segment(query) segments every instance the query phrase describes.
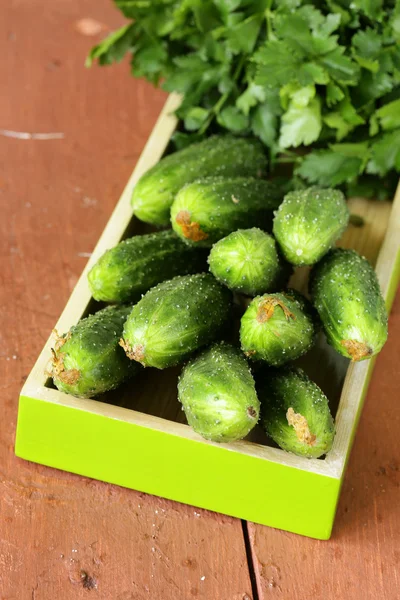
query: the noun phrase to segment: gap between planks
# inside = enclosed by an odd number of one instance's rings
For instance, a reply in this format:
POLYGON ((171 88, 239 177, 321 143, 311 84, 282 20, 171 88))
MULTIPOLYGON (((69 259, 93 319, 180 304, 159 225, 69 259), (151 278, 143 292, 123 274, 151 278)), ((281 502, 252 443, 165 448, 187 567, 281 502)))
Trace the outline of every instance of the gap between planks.
POLYGON ((257 571, 255 567, 255 562, 254 562, 257 558, 254 553, 252 543, 251 543, 249 527, 250 523, 248 521, 242 520, 241 522, 247 561, 248 568, 250 581, 251 583, 253 600, 261 600, 258 591, 259 587, 257 579, 257 571))

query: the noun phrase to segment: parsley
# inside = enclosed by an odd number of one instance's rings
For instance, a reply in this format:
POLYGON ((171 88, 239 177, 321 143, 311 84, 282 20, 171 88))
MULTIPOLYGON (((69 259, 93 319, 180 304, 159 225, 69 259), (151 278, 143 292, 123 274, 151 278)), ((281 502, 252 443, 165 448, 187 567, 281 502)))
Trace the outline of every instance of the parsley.
POLYGON ((226 130, 237 135, 256 135, 268 147, 271 160, 271 173, 275 172, 280 162, 293 162, 292 187, 311 184, 343 187, 350 193, 374 193, 378 196, 391 195, 400 170, 400 0, 259 0, 113 0, 130 22, 91 50, 87 62, 88 67, 96 60, 101 66, 120 61, 129 54, 132 75, 144 78, 166 90, 181 93, 183 100, 177 112, 183 127, 173 136, 176 147, 183 147, 213 132, 226 130))

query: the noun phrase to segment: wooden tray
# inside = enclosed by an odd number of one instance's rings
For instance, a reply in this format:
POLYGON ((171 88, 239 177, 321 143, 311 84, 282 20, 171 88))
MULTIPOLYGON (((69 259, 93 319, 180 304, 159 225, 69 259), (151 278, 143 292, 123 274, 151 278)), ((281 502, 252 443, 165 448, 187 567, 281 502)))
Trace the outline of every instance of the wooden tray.
MULTIPOLYGON (((333 447, 325 459, 307 459, 294 456, 270 445, 265 435, 257 428, 246 440, 222 445, 205 441, 187 426, 176 396, 176 381, 179 369, 170 369, 156 373, 149 369, 123 387, 96 400, 78 399, 55 390, 46 372, 55 338, 51 335, 23 387, 20 398, 15 451, 18 456, 32 461, 260 523, 321 539, 329 539, 345 468, 375 360, 349 365, 348 361, 339 356, 320 339, 316 348, 305 359, 307 370, 328 395, 336 420, 337 431, 333 447)), ((130 201, 132 190, 139 177, 163 155, 177 124, 172 114, 180 99, 171 94, 126 187, 56 326, 57 331, 65 332, 83 316, 98 308, 91 297, 86 274, 104 251, 132 233, 144 230, 132 216, 130 201)), ((349 201, 351 211, 365 218, 365 225, 361 228, 350 226, 338 245, 354 248, 364 254, 375 266, 388 309, 392 304, 400 272, 400 189, 394 203, 353 199, 349 201)), ((305 286, 306 270, 299 269, 291 282, 299 289, 305 286)))

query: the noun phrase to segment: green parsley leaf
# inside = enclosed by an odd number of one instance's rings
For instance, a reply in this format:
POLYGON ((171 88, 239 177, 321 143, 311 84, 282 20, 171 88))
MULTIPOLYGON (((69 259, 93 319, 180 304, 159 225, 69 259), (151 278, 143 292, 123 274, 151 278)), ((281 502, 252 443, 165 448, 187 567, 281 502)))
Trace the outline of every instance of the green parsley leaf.
POLYGON ((356 60, 360 67, 364 68, 374 73, 377 73, 379 69, 379 62, 376 60, 373 61, 369 59, 366 59, 358 55, 354 55, 354 59, 356 60))
POLYGON ((308 62, 303 64, 302 64, 298 73, 297 76, 299 82, 302 86, 309 85, 313 83, 321 85, 326 85, 330 82, 330 78, 326 70, 320 65, 315 62, 308 62))
POLYGON ((255 14, 230 29, 227 36, 228 44, 228 48, 235 54, 242 52, 248 54, 252 53, 259 34, 264 15, 255 14))
POLYGON ((351 158, 355 157, 361 159, 364 165, 369 156, 369 149, 368 142, 360 142, 358 143, 351 143, 331 144, 330 147, 331 150, 346 157, 351 158))
POLYGON ((185 128, 189 131, 195 131, 201 128, 207 119, 209 115, 209 111, 201 107, 192 107, 186 114, 184 121, 185 128))
MULTIPOLYGON (((143 11, 150 8, 152 0, 114 0, 117 6, 121 11, 127 19, 128 18, 137 19, 142 17, 143 11)), ((155 4, 161 5, 159 1, 155 0, 155 4)))
POLYGON ((192 8, 195 18, 196 24, 199 30, 204 33, 210 31, 221 24, 222 22, 220 19, 220 14, 217 8, 214 3, 209 0, 201 0, 201 2, 197 1, 192 3, 193 4, 192 8))
POLYGON ((379 57, 382 46, 382 40, 380 35, 374 30, 370 28, 366 28, 368 29, 358 31, 352 38, 352 47, 356 54, 364 58, 373 60, 379 57))
POLYGON ((215 4, 220 11, 225 14, 232 12, 238 8, 242 4, 242 0, 215 0, 215 4))
POLYGON ((383 106, 375 112, 374 117, 377 121, 383 130, 390 130, 400 128, 400 98, 383 106))
POLYGON ((329 128, 336 129, 336 139, 339 141, 346 137, 350 131, 354 128, 349 122, 345 120, 343 116, 338 112, 333 112, 326 114, 323 118, 324 121, 329 128))
POLYGON ((266 8, 271 8, 271 5, 274 4, 277 11, 277 12, 282 11, 282 12, 286 11, 290 11, 290 12, 297 8, 301 5, 303 0, 275 0, 275 3, 267 0, 266 4, 267 4, 266 8))
POLYGON ((379 19, 383 18, 383 0, 352 0, 353 6, 361 11, 368 17, 372 20, 379 19))
POLYGON ((217 119, 218 123, 225 128, 234 133, 240 133, 248 129, 249 123, 249 118, 240 111, 237 107, 233 106, 229 106, 225 108, 218 114, 217 119))
POLYGON ((224 13, 229 13, 234 11, 235 10, 242 4, 242 0, 215 0, 214 4, 215 4, 220 11, 224 13))
POLYGON ((187 133, 179 131, 175 131, 171 139, 173 143, 175 148, 178 150, 185 148, 194 143, 201 141, 205 138, 205 134, 193 133, 187 133))
POLYGON ((392 168, 400 171, 400 128, 384 135, 377 141, 371 144, 371 159, 367 166, 367 172, 370 174, 376 174, 382 176, 389 172, 392 168))
POLYGON ((97 45, 92 48, 86 60, 85 65, 89 68, 95 60, 98 60, 101 65, 111 64, 113 62, 120 62, 133 43, 134 25, 131 25, 127 25, 110 34, 109 36, 97 45))
POLYGON ((307 182, 327 187, 334 187, 352 180, 357 177, 362 166, 362 159, 355 157, 348 157, 330 150, 324 150, 322 151, 313 151, 304 158, 302 163, 296 171, 296 173, 307 181, 307 182))
POLYGON ((299 10, 296 14, 285 16, 278 18, 275 27, 278 37, 285 40, 296 52, 302 55, 313 57, 326 54, 336 48, 337 44, 337 38, 330 35, 330 25, 335 28, 336 20, 334 17, 332 24, 325 20, 319 11, 307 6, 299 10), (321 22, 326 28, 321 27, 321 22))
POLYGON ((317 34, 324 36, 327 36, 336 31, 341 23, 341 15, 338 13, 334 14, 328 14, 323 20, 317 30, 317 34))
POLYGON ((391 75, 381 70, 376 73, 372 73, 368 71, 364 70, 359 81, 357 88, 352 91, 352 96, 355 106, 364 106, 385 95, 392 91, 395 83, 391 75))
POLYGON ((273 101, 268 100, 264 103, 257 106, 252 115, 251 126, 252 124, 252 132, 261 139, 264 144, 275 151, 275 145, 277 137, 278 118, 280 114, 279 98, 278 97, 275 106, 273 101))
POLYGON ((193 53, 186 56, 178 56, 174 58, 174 65, 170 69, 166 79, 162 87, 167 91, 176 91, 182 94, 190 92, 192 88, 202 82, 206 77, 212 86, 211 78, 218 82, 218 70, 213 66, 211 67, 208 62, 204 61, 196 54, 193 53))
POLYGON ((251 81, 250 83, 244 92, 237 98, 236 102, 236 106, 247 116, 252 108, 260 102, 264 101, 266 97, 266 91, 263 87, 258 85, 251 81))
MULTIPOLYGON (((315 97, 316 93, 316 89, 314 85, 310 85, 302 87, 290 85, 285 87, 288 91, 289 98, 291 99, 292 105, 301 108, 305 107, 309 105, 311 100, 315 97)), ((281 88, 281 97, 282 99, 282 94, 285 88, 281 88)))
POLYGON ((228 94, 234 90, 236 86, 230 75, 230 73, 227 73, 221 77, 218 83, 218 91, 222 94, 228 94))
POLYGON ((292 80, 296 78, 297 70, 300 64, 299 60, 294 53, 286 43, 281 41, 270 41, 260 48, 254 56, 254 61, 259 65, 256 78, 255 83, 261 86, 274 87, 284 85, 292 80))
POLYGON ((332 82, 327 83, 326 94, 326 98, 327 106, 330 107, 343 99, 345 95, 341 88, 337 85, 332 82))
POLYGON ((370 28, 358 31, 352 38, 352 46, 353 56, 360 66, 374 73, 377 73, 379 69, 379 63, 378 59, 382 48, 381 36, 377 32, 370 28))
POLYGON ((145 77, 149 79, 154 83, 158 83, 160 77, 167 59, 167 52, 162 44, 150 44, 142 49, 141 49, 136 52, 132 63, 132 70, 135 76, 140 77, 145 77))
POLYGON ((359 74, 359 66, 348 57, 343 54, 343 48, 337 47, 336 49, 320 58, 320 62, 325 68, 329 74, 336 82, 351 85, 356 85, 359 74))
POLYGON ((327 0, 327 4, 329 9, 331 13, 338 14, 340 17, 342 26, 348 26, 352 20, 352 16, 349 11, 344 8, 339 1, 331 0, 327 0))
POLYGON ((350 125, 355 126, 364 124, 365 120, 360 116, 352 104, 349 96, 347 96, 338 104, 338 109, 343 117, 350 125))
POLYGON ((282 117, 279 141, 279 145, 283 149, 291 147, 297 147, 303 144, 308 145, 317 140, 322 129, 321 106, 319 98, 314 98, 306 107, 299 107, 292 103, 282 117))

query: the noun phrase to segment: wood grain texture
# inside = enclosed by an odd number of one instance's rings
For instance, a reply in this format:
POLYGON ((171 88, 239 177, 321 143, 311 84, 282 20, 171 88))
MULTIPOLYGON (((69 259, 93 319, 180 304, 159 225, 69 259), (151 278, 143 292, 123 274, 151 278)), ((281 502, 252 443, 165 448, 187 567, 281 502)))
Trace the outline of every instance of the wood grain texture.
POLYGON ((365 600, 394 600, 399 597, 400 583, 400 493, 400 462, 399 445, 400 413, 400 371, 399 367, 400 345, 400 295, 398 292, 389 321, 389 340, 378 357, 363 410, 342 491, 332 537, 329 541, 321 542, 249 523, 248 527, 259 596, 260 600, 275 598, 281 600, 324 600, 328 599, 365 600))
POLYGON ((126 63, 109 69, 84 70, 83 62, 89 47, 123 20, 108 0, 21 0, 0 5, 1 80, 4 88, 0 100, 0 129, 34 133, 63 133, 63 138, 50 140, 14 139, 0 135, 0 277, 0 381, 2 410, 0 424, 0 600, 61 600, 87 598, 110 600, 184 600, 202 598, 221 600, 247 600, 253 597, 240 521, 24 462, 14 457, 13 449, 19 389, 57 319, 126 182, 164 102, 165 95, 142 82, 131 80, 126 63))

